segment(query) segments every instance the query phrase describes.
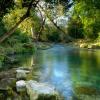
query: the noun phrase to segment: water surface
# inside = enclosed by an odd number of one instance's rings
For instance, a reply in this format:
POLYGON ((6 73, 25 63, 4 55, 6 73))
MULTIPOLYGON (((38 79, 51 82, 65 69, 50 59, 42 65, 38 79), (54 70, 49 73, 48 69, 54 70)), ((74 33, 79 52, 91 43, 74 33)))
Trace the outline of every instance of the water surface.
POLYGON ((37 55, 18 55, 17 58, 20 59, 21 59, 19 64, 12 65, 12 67, 18 66, 16 67, 24 66, 26 67, 31 66, 35 63, 38 68, 36 67, 33 71, 33 75, 38 72, 37 77, 38 78, 33 78, 41 82, 45 82, 50 84, 56 87, 56 88, 63 97, 64 95, 65 100, 80 100, 78 99, 84 100, 100 100, 100 95, 99 97, 100 91, 100 50, 96 50, 80 49, 69 46, 59 45, 55 45, 51 48, 46 50, 38 50, 36 54, 37 55), (95 99, 94 98, 95 96, 95 99))
MULTIPOLYGON (((52 48, 47 50, 41 50, 37 52, 36 61, 38 62, 36 62, 40 68, 41 69, 39 69, 41 73, 39 76, 39 81, 43 82, 47 82, 50 84, 54 85, 59 92, 64 96, 66 100, 71 100, 72 98, 76 98, 77 96, 84 95, 97 95, 98 92, 98 94, 100 93, 96 90, 99 90, 100 86, 100 51, 98 50, 94 50, 80 49, 71 47, 69 46, 57 45, 52 48)), ((100 98, 98 99, 100 100, 100 98)))

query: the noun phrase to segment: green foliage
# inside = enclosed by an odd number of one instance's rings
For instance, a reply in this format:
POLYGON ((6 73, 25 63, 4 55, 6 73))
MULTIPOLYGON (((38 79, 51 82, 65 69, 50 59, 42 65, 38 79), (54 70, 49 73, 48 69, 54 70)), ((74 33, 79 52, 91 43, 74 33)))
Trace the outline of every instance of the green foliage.
POLYGON ((72 37, 77 39, 80 38, 84 38, 84 33, 82 32, 84 32, 82 23, 81 22, 79 18, 75 19, 71 19, 68 25, 67 31, 68 29, 68 34, 72 37))
MULTIPOLYGON (((4 16, 2 20, 5 25, 5 28, 9 30, 12 27, 20 20, 21 17, 25 14, 26 11, 25 7, 24 9, 17 9, 16 7, 14 10, 10 10, 10 12, 4 16)), ((21 26, 21 30, 23 29, 24 32, 24 29, 26 29, 28 25, 26 26, 26 23, 23 22, 23 23, 18 27, 20 29, 21 26), (23 23, 24 23, 24 26, 23 26, 23 23), (25 26, 26 26, 26 27, 25 26)), ((26 21, 25 21, 26 22, 26 21)))
POLYGON ((48 41, 57 42, 61 41, 60 40, 60 34, 56 31, 52 32, 51 34, 47 34, 48 41))
POLYGON ((33 52, 34 51, 34 47, 32 43, 32 41, 30 37, 22 33, 18 30, 13 34, 13 35, 4 42, 4 47, 8 47, 7 51, 6 49, 6 54, 13 53, 11 54, 18 53, 22 53, 29 52, 33 52), (31 46, 25 46, 26 44, 29 45, 31 46))
MULTIPOLYGON (((100 35, 98 34, 100 31, 100 11, 98 6, 100 2, 97 0, 74 0, 75 4, 74 6, 73 17, 72 15, 73 19, 78 20, 80 19, 80 23, 82 23, 83 32, 81 33, 85 32, 84 33, 85 38, 95 39, 100 35)), ((75 26, 77 26, 76 24, 75 26)))
POLYGON ((5 31, 6 33, 6 29, 2 21, 2 19, 0 19, 0 36, 2 36, 5 31))
POLYGON ((60 42, 61 40, 61 32, 60 34, 59 30, 56 29, 55 26, 51 26, 45 25, 45 27, 40 36, 40 40, 42 41, 46 41, 50 42, 48 41, 53 42, 60 42))
MULTIPOLYGON (((3 61, 7 54, 23 53, 28 52, 34 52, 34 50, 35 50, 33 45, 32 42, 31 36, 32 36, 31 32, 31 28, 33 24, 32 18, 28 18, 23 22, 21 23, 15 32, 0 45, 0 61, 3 61)), ((13 9, 9 10, 9 13, 5 14, 1 20, 0 21, 0 36, 1 36, 15 25, 25 13, 26 12, 26 8, 21 8, 23 9, 17 8, 15 8, 12 10, 13 9)))

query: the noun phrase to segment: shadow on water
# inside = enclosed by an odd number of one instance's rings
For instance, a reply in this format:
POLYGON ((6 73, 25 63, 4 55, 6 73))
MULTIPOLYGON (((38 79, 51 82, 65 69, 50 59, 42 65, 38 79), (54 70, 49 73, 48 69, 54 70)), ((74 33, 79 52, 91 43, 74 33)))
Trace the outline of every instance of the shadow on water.
POLYGON ((54 85, 59 92, 65 97, 65 100, 100 100, 100 61, 100 52, 99 50, 95 51, 84 49, 73 48, 73 47, 61 45, 55 45, 53 48, 45 50, 39 50, 38 49, 36 57, 35 55, 20 55, 18 59, 20 59, 20 63, 15 65, 12 65, 12 67, 14 66, 18 67, 19 66, 31 66, 35 63, 39 67, 35 69, 33 69, 33 73, 37 73, 37 75, 38 77, 35 79, 41 82, 45 82, 54 85))

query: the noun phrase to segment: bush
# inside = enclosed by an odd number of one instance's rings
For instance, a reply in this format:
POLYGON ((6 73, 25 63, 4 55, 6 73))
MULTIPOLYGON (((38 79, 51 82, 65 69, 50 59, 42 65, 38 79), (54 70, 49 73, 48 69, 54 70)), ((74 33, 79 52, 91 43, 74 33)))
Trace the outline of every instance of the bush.
POLYGON ((51 34, 47 34, 48 41, 56 42, 60 42, 60 34, 56 31, 52 32, 51 34))
POLYGON ((5 27, 2 21, 2 19, 0 19, 0 36, 2 36, 6 31, 5 27))
POLYGON ((83 35, 84 29, 83 31, 83 26, 80 20, 76 19, 78 20, 72 19, 71 19, 68 25, 67 31, 68 29, 68 34, 72 37, 76 39, 83 38, 84 38, 84 33, 83 35))

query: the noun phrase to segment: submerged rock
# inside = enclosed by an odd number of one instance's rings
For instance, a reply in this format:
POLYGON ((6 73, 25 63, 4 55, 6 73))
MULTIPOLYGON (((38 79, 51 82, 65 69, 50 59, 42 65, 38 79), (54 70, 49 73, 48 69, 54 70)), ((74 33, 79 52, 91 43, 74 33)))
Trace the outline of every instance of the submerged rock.
POLYGON ((54 87, 48 84, 44 83, 39 83, 35 81, 31 80, 26 82, 27 93, 29 94, 30 98, 30 100, 61 100, 63 99, 58 99, 57 95, 58 97, 58 94, 54 87))
POLYGON ((81 87, 83 86, 79 87, 76 87, 75 90, 77 94, 82 95, 82 94, 85 95, 100 95, 100 90, 97 89, 92 87, 86 87, 88 86, 84 87, 86 86, 81 87))

